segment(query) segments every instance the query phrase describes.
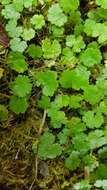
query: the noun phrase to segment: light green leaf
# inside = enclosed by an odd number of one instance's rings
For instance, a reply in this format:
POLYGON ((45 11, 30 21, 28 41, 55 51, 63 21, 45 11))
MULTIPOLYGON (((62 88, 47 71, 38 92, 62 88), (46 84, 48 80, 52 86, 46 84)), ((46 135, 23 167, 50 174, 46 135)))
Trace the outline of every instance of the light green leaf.
POLYGON ((80 2, 79 4, 79 0, 66 0, 66 3, 65 0, 60 0, 59 3, 59 4, 63 10, 64 11, 67 13, 71 13, 70 12, 75 10, 78 9, 80 2))
POLYGON ((61 64, 66 65, 73 65, 77 63, 77 59, 74 54, 71 48, 67 47, 63 49, 62 52, 61 60, 61 64))
POLYGON ((7 19, 13 19, 13 17, 16 21, 17 20, 20 18, 20 13, 16 11, 13 4, 9 4, 4 6, 6 7, 3 9, 2 10, 2 15, 7 19))
POLYGON ((25 41, 29 41, 34 38, 35 34, 35 32, 32 28, 26 29, 28 28, 24 28, 22 35, 22 36, 25 41))
POLYGON ((61 46, 59 42, 57 41, 59 40, 53 40, 51 43, 50 39, 46 38, 42 41, 42 48, 44 55, 43 53, 44 58, 49 59, 55 58, 54 59, 58 57, 60 55, 61 51, 61 46))
POLYGON ((23 30, 22 26, 17 26, 17 21, 13 19, 11 21, 10 19, 6 25, 6 30, 11 38, 15 38, 16 36, 16 38, 21 36, 21 35, 23 31, 23 30))
POLYGON ((50 23, 57 25, 55 26, 59 26, 59 27, 64 25, 67 21, 67 16, 65 15, 64 14, 62 10, 59 5, 60 4, 54 4, 49 8, 48 13, 48 21, 52 22, 50 23))
POLYGON ((44 16, 42 15, 34 15, 31 19, 31 23, 33 24, 35 29, 41 29, 45 24, 44 16))
POLYGON ((32 5, 34 0, 23 0, 24 6, 26 8, 30 8, 32 5))
POLYGON ((23 0, 13 0, 13 4, 15 8, 16 11, 21 12, 22 12, 24 7, 23 6, 23 0))
POLYGON ((8 4, 12 1, 10 0, 1 0, 0 3, 2 3, 4 5, 8 4))
POLYGON ((93 31, 94 27, 95 29, 96 23, 94 20, 90 19, 86 19, 85 22, 84 27, 84 31, 88 36, 92 36, 93 31))
POLYGON ((10 46, 12 50, 12 51, 17 52, 18 51, 19 52, 23 52, 27 47, 27 43, 25 41, 21 41, 21 39, 19 38, 14 38, 10 40, 10 46))
POLYGON ((107 1, 105 0, 96 0, 96 4, 99 6, 100 6, 105 9, 107 9, 107 1))
POLYGON ((73 190, 91 190, 91 186, 87 180, 82 180, 82 181, 77 183, 73 186, 73 190))

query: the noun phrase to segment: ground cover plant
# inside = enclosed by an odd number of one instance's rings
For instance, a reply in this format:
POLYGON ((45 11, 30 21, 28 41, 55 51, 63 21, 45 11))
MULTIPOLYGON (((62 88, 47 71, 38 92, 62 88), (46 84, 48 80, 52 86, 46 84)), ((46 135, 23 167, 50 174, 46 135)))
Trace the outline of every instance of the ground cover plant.
POLYGON ((107 1, 105 0, 11 0, 0 0, 0 140, 0 189, 13 190, 81 190, 107 190, 107 1))

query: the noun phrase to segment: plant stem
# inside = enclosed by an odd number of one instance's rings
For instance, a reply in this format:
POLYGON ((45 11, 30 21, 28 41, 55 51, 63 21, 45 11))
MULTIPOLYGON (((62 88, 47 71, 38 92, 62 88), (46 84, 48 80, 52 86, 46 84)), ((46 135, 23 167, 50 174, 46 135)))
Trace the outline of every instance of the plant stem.
MULTIPOLYGON (((39 160, 38 152, 39 146, 39 142, 38 140, 37 149, 37 153, 35 159, 35 177, 29 189, 30 190, 32 190, 33 186, 35 182, 36 180, 37 182, 38 174, 38 158, 39 160)), ((47 110, 44 110, 42 121, 39 128, 38 135, 38 137, 39 139, 42 133, 45 122, 47 113, 47 110)))

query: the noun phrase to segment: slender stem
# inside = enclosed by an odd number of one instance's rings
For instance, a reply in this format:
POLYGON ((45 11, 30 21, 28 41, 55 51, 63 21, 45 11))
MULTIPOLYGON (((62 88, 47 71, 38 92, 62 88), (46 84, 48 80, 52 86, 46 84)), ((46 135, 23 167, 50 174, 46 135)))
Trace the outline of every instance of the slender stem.
POLYGON ((39 128, 38 136, 40 136, 43 130, 44 125, 45 123, 47 112, 47 110, 44 110, 44 112, 43 116, 42 121, 39 128))
MULTIPOLYGON (((35 159, 35 177, 30 187, 29 186, 29 190, 32 190, 34 184, 38 177, 38 160, 39 156, 38 156, 39 142, 37 145, 37 153, 35 159)), ((42 121, 39 128, 38 135, 38 137, 39 139, 42 133, 45 122, 47 113, 47 110, 44 110, 42 121)))

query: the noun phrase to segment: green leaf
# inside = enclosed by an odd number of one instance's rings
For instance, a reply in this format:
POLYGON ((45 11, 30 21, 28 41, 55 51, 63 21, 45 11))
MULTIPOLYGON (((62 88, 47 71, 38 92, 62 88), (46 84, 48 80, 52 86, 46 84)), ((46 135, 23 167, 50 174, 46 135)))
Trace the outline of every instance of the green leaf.
POLYGON ((102 188, 105 190, 107 190, 107 180, 106 179, 104 180, 96 180, 95 184, 94 185, 95 187, 102 188))
POLYGON ((62 87, 68 89, 68 88, 72 88, 77 90, 82 89, 85 87, 83 86, 87 86, 89 82, 88 79, 89 81, 89 72, 85 71, 85 69, 77 68, 78 69, 70 70, 66 70, 62 72, 60 79, 60 83, 62 87))
POLYGON ((69 104, 70 108, 72 108, 76 109, 80 107, 81 107, 81 102, 83 98, 82 96, 78 94, 79 95, 74 95, 70 96, 69 104))
POLYGON ((107 9, 107 1, 105 0, 96 0, 96 4, 99 6, 100 6, 105 9, 107 9))
POLYGON ((48 13, 48 21, 52 22, 51 23, 51 24, 55 24, 56 26, 60 26, 59 27, 64 25, 67 21, 67 16, 63 14, 63 12, 59 5, 60 4, 54 4, 49 8, 48 13))
POLYGON ((22 75, 18 75, 15 79, 11 84, 11 89, 14 95, 15 95, 22 98, 23 97, 24 97, 29 94, 30 94, 32 89, 32 85, 30 79, 29 80, 28 76, 22 75))
POLYGON ((62 94, 64 95, 57 95, 54 101, 53 103, 52 101, 52 107, 57 108, 55 109, 60 109, 64 107, 67 107, 69 104, 69 96, 67 95, 62 94))
POLYGON ((7 108, 3 105, 0 104, 0 122, 6 121, 8 118, 8 112, 7 108))
POLYGON ((94 105, 100 101, 103 97, 102 91, 96 86, 94 85, 86 85, 88 86, 84 87, 84 99, 91 104, 94 105))
MULTIPOLYGON (((74 34, 77 36, 81 35, 83 31, 84 26, 82 25, 84 24, 80 23, 79 24, 75 26, 74 30, 74 34)), ((75 17, 74 16, 74 18, 75 18, 75 17)), ((80 22, 80 19, 79 20, 80 22)))
POLYGON ((102 97, 105 95, 107 95, 107 80, 105 79, 106 80, 100 79, 96 81, 96 84, 99 89, 102 93, 102 97))
POLYGON ((58 86, 57 77, 57 73, 55 71, 51 71, 47 70, 48 71, 43 71, 37 72, 35 78, 36 76, 37 84, 38 86, 42 86, 43 88, 43 94, 46 96, 53 96, 55 92, 56 91, 58 86))
POLYGON ((58 57, 60 55, 61 51, 61 46, 59 42, 57 41, 59 40, 53 40, 51 43, 50 39, 46 38, 42 41, 42 48, 44 55, 43 53, 44 58, 49 59, 55 58, 54 59, 58 57))
POLYGON ((45 24, 44 16, 42 15, 35 15, 31 18, 31 22, 33 26, 34 24, 34 27, 37 31, 37 29, 41 29, 45 24))
POLYGON ((104 131, 98 129, 93 131, 88 134, 88 140, 90 144, 90 149, 92 150, 103 146, 107 144, 107 139, 104 135, 104 131))
POLYGON ((77 134, 72 138, 72 142, 74 146, 74 150, 75 149, 80 152, 80 153, 84 155, 85 154, 89 151, 90 147, 90 143, 89 142, 86 134, 82 132, 77 134))
POLYGON ((85 44, 83 40, 83 37, 82 36, 78 36, 76 39, 76 42, 73 47, 73 51, 77 53, 80 53, 82 49, 84 49, 86 45, 85 44))
POLYGON ((20 37, 23 31, 23 27, 22 26, 18 26, 17 28, 17 21, 13 19, 11 21, 10 19, 6 25, 6 30, 11 38, 16 38, 20 37))
POLYGON ((85 44, 83 40, 83 37, 81 36, 75 37, 75 35, 69 35, 68 37, 67 35, 66 42, 66 46, 71 47, 72 47, 72 51, 77 53, 81 52, 82 51, 80 50, 85 48, 85 44))
POLYGON ((28 65, 25 60, 21 59, 19 59, 15 60, 14 62, 12 62, 9 64, 10 68, 18 72, 18 73, 22 73, 26 71, 28 69, 28 65))
POLYGON ((2 3, 4 5, 8 4, 12 1, 10 0, 1 0, 0 3, 2 3))
POLYGON ((79 152, 77 151, 73 151, 67 159, 66 157, 65 163, 65 167, 72 171, 76 169, 80 166, 81 161, 79 157, 79 152))
POLYGON ((94 27, 95 29, 96 23, 94 20, 90 19, 86 19, 85 22, 84 27, 84 31, 88 36, 92 36, 93 31, 94 27))
POLYGON ((14 38, 10 40, 10 46, 12 50, 12 51, 17 52, 15 51, 22 52, 27 48, 27 43, 25 41, 21 41, 21 39, 19 38, 14 38))
POLYGON ((26 99, 27 98, 20 98, 16 96, 15 97, 14 95, 10 97, 9 108, 10 106, 11 111, 12 111, 17 114, 24 113, 26 112, 24 111, 26 111, 28 107, 28 103, 26 99))
POLYGON ((100 44, 104 44, 107 40, 107 27, 106 23, 98 23, 92 19, 88 19, 85 21, 84 28, 84 32, 89 36, 91 36, 95 38, 96 37, 98 37, 98 41, 100 44))
POLYGON ((27 51, 29 55, 30 56, 34 59, 41 58, 42 54, 42 49, 39 45, 31 44, 30 44, 27 51))
POLYGON ((58 134, 58 138, 61 145, 63 145, 67 143, 69 135, 69 129, 65 128, 58 134))
POLYGON ((16 21, 17 20, 20 18, 20 13, 16 11, 13 4, 9 4, 4 6, 6 7, 3 9, 2 10, 2 15, 7 19, 13 19, 13 17, 16 21))
POLYGON ((98 108, 100 111, 102 113, 106 115, 107 115, 107 100, 105 99, 104 101, 100 102, 99 108, 98 108))
POLYGON ((74 54, 71 48, 67 47, 63 49, 62 52, 61 60, 61 64, 66 65, 73 65, 77 63, 77 59, 74 54))
POLYGON ((59 27, 54 25, 52 25, 51 30, 54 37, 56 38, 59 37, 57 38, 63 37, 64 32, 64 28, 63 27, 59 27))
POLYGON ((24 7, 23 6, 23 0, 13 0, 13 4, 15 8, 16 11, 21 12, 22 12, 24 7))
POLYGON ((71 47, 73 47, 73 44, 74 46, 76 42, 75 35, 70 35, 66 37, 66 46, 71 47))
POLYGON ((55 108, 50 108, 48 111, 48 115, 51 119, 51 124, 53 128, 61 128, 62 124, 66 124, 67 123, 67 119, 64 112, 62 111, 60 111, 55 108))
POLYGON ((87 48, 81 55, 80 58, 80 62, 84 64, 83 65, 87 66, 88 67, 92 67, 94 65, 100 64, 102 59, 101 53, 99 49, 97 48, 89 48, 91 47, 87 48))
POLYGON ((26 29, 28 28, 24 28, 22 35, 22 37, 25 41, 29 41, 34 38, 35 34, 35 32, 32 28, 26 29))
POLYGON ((106 164, 102 164, 102 162, 96 170, 97 171, 93 173, 95 173, 95 179, 103 179, 101 180, 107 179, 107 165, 106 164))
POLYGON ((18 52, 10 51, 8 55, 7 60, 9 62, 14 61, 18 59, 24 59, 25 61, 25 56, 20 52, 18 52))
MULTIPOLYGON (((82 26, 81 20, 82 22, 81 16, 81 12, 76 10, 77 11, 73 10, 75 11, 70 11, 69 16, 70 16, 69 19, 73 26, 76 25, 74 26, 78 28, 78 25, 82 30, 83 32, 83 26, 82 28, 79 26, 82 26)), ((81 32, 78 33, 81 34, 81 32)), ((77 35, 78 37, 78 34, 77 35)))
POLYGON ((32 5, 34 0, 23 0, 24 6, 26 8, 30 8, 32 5))
POLYGON ((87 127, 92 128, 100 128, 103 123, 104 123, 104 119, 101 113, 99 112, 94 113, 94 111, 88 111, 86 112, 85 112, 83 117, 83 121, 86 123, 87 127))
POLYGON ((69 13, 72 11, 76 10, 77 9, 78 9, 80 2, 79 4, 79 0, 66 0, 66 3, 65 0, 60 0, 59 3, 59 4, 63 10, 64 12, 69 13))
POLYGON ((67 123, 67 127, 70 129, 70 133, 74 136, 78 134, 80 134, 80 132, 82 132, 86 130, 86 125, 82 122, 80 118, 76 117, 72 117, 72 119, 67 123))
POLYGON ((81 180, 83 181, 78 182, 73 186, 73 190, 91 190, 91 186, 87 180, 81 180))
POLYGON ((61 146, 59 144, 55 143, 55 137, 52 133, 46 132, 40 137, 40 140, 38 152, 39 156, 43 159, 44 159, 44 160, 49 158, 50 159, 56 158, 57 156, 61 155, 62 151, 61 146))
POLYGON ((105 160, 107 157, 107 146, 103 147, 98 150, 98 156, 101 160, 105 160))
POLYGON ((97 168, 99 164, 96 157, 90 154, 91 155, 85 155, 87 156, 83 157, 83 162, 86 168, 87 167, 89 171, 89 172, 93 172, 95 169, 96 168, 97 168))
POLYGON ((38 101, 38 106, 43 109, 47 109, 50 108, 51 105, 49 97, 45 96, 41 96, 43 97, 38 101))
POLYGON ((22 53, 18 52, 13 53, 15 52, 10 52, 7 59, 7 62, 12 70, 14 70, 19 73, 22 73, 28 69, 28 65, 27 62, 26 62, 24 57, 22 53))

